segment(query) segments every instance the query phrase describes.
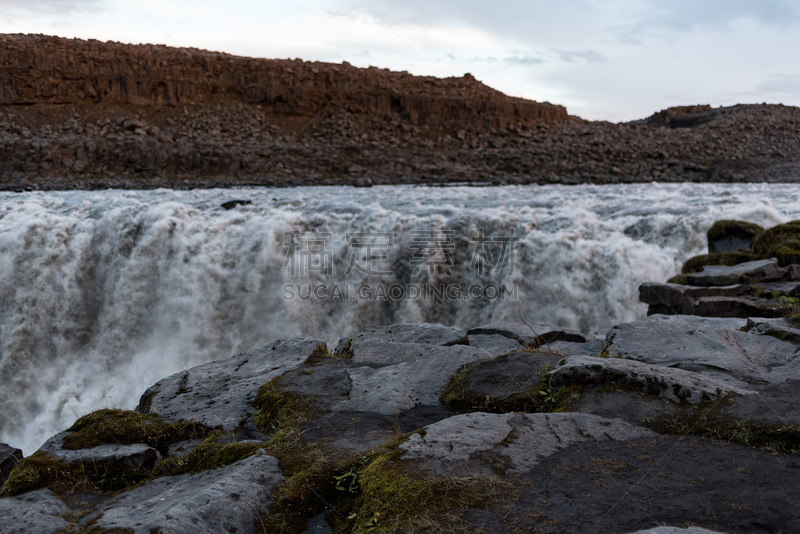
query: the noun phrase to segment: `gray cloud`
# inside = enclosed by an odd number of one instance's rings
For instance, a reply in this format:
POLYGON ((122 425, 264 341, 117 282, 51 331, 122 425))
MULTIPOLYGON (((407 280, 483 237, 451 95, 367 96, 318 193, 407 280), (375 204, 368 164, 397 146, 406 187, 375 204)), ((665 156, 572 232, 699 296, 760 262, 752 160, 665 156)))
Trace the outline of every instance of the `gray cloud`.
POLYGON ((504 61, 511 64, 516 65, 528 66, 541 64, 545 62, 543 59, 536 57, 525 55, 517 55, 513 56, 504 58, 504 61))
POLYGON ((572 51, 568 50, 559 50, 557 49, 552 51, 563 61, 571 63, 577 60, 583 61, 589 63, 601 63, 607 61, 608 59, 605 55, 599 52, 591 50, 572 51))
POLYGON ((403 24, 407 23, 426 24, 460 23, 499 35, 510 36, 532 43, 541 38, 560 38, 564 44, 575 38, 597 39, 605 37, 607 43, 637 44, 649 34, 690 32, 700 28, 727 28, 734 21, 747 19, 761 24, 786 27, 800 22, 800 5, 794 0, 683 0, 611 0, 601 3, 584 0, 557 3, 540 0, 497 0, 487 7, 486 1, 472 0, 407 0, 401 4, 387 0, 340 0, 337 7, 342 12, 365 13, 390 23, 403 24))

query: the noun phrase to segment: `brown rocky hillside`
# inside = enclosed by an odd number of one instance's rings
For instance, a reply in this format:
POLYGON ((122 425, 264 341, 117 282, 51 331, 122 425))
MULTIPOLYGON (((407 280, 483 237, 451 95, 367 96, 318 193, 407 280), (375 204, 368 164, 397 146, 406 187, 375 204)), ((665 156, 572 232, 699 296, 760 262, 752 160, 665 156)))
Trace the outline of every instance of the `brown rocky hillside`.
POLYGON ((585 182, 719 180, 733 181, 791 179, 800 175, 799 109, 780 106, 692 107, 668 109, 638 123, 618 124, 585 121, 569 115, 564 107, 505 96, 469 76, 441 79, 342 64, 247 58, 220 53, 155 45, 129 45, 34 35, 0 35, 0 189, 254 185, 306 184, 491 182, 496 183, 576 183, 585 182))

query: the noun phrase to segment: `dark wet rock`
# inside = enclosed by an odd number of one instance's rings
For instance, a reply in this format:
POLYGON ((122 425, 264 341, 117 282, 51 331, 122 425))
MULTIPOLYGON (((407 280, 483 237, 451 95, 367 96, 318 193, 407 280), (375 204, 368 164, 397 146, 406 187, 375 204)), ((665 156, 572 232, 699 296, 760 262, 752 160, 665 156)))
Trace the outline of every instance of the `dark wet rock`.
POLYGON ((416 462, 418 466, 435 473, 441 474, 456 466, 461 475, 492 473, 479 461, 474 461, 481 453, 494 452, 504 457, 508 464, 506 471, 510 473, 519 473, 529 470, 536 465, 541 458, 549 456, 578 442, 611 440, 622 441, 657 436, 654 432, 619 420, 607 419, 589 414, 560 413, 556 414, 492 414, 476 412, 455 416, 426 427, 423 432, 414 433, 398 447, 404 451, 403 460, 416 462))
POLYGON ((744 319, 724 318, 703 318, 695 316, 672 316, 652 315, 648 319, 616 326, 608 332, 606 352, 609 357, 632 359, 651 364, 682 369, 709 375, 736 387, 745 387, 741 381, 756 383, 764 382, 778 383, 790 378, 800 377, 800 359, 797 359, 800 349, 790 343, 768 336, 764 336, 742 331, 748 322, 744 319))
POLYGON ((795 297, 800 296, 800 282, 790 281, 784 282, 775 282, 758 284, 758 287, 763 294, 770 295, 790 297, 795 297))
POLYGON ((136 534, 148 534, 155 531, 191 534, 230 532, 246 533, 256 532, 257 512, 267 510, 271 501, 270 494, 284 478, 279 468, 277 459, 262 452, 224 467, 211 470, 202 473, 156 478, 108 500, 81 521, 81 525, 86 526, 90 524, 101 529, 131 529, 136 534))
POLYGON ((23 457, 22 451, 4 443, 0 443, 0 488, 8 475, 14 467, 23 457))
POLYGON ((753 282, 781 279, 786 271, 780 267, 776 258, 760 260, 743 263, 734 266, 708 265, 704 267, 702 272, 687 274, 687 280, 690 285, 703 286, 724 286, 737 284, 744 281, 753 282))
POLYGON ((232 200, 224 202, 219 206, 226 210, 230 210, 240 206, 252 205, 252 201, 243 199, 235 199, 237 200, 232 200))
POLYGON ((528 325, 521 323, 494 323, 480 326, 467 331, 467 335, 500 335, 516 341, 526 347, 538 347, 547 343, 558 341, 564 341, 578 343, 582 343, 587 340, 581 333, 573 329, 556 327, 548 325, 528 325))
POLYGON ((538 411, 536 403, 529 398, 532 392, 535 399, 539 394, 542 378, 563 359, 563 355, 525 350, 510 353, 477 362, 461 371, 457 381, 449 384, 445 394, 445 404, 449 407, 461 411, 478 409, 491 412, 506 411, 538 411))
POLYGON ((219 426, 228 431, 244 425, 254 411, 252 404, 258 390, 264 384, 286 372, 301 365, 316 351, 327 352, 324 342, 308 338, 293 338, 277 341, 270 345, 240 354, 231 358, 208 363, 168 377, 151 386, 143 395, 137 410, 146 413, 157 414, 162 419, 168 421, 188 420, 198 422, 210 427, 219 426))
POLYGON ((761 257, 775 257, 782 266, 800 263, 800 221, 791 221, 786 223, 775 226, 764 231, 755 241, 753 245, 753 250, 761 257))
POLYGON ((61 531, 69 526, 69 522, 62 517, 72 510, 48 489, 35 490, 13 498, 0 498, 0 530, 5 534, 54 534, 61 531))
POLYGON ((399 363, 376 368, 372 366, 361 366, 348 369, 347 373, 352 385, 348 397, 335 404, 332 409, 336 411, 357 411, 376 412, 388 415, 398 414, 419 405, 438 405, 441 393, 454 373, 464 365, 490 356, 486 351, 466 346, 457 345, 445 347, 407 343, 386 343, 386 351, 395 351, 393 358, 400 359, 399 363))
MULTIPOLYGON (((316 532, 336 531, 366 529, 376 517, 386 531, 408 532, 422 523, 443 531, 485 531, 634 532, 660 525, 691 524, 721 532, 800 531, 796 480, 800 458, 782 451, 796 450, 800 411, 800 332, 790 320, 752 317, 748 319, 653 315, 649 319, 612 327, 603 343, 566 331, 533 325, 542 340, 516 326, 498 325, 468 336, 491 350, 460 344, 442 345, 464 334, 436 324, 365 329, 337 355, 312 338, 290 339, 170 376, 149 389, 140 406, 169 420, 186 419, 226 428, 179 435, 158 449, 167 457, 143 473, 135 486, 90 489, 76 496, 44 478, 49 489, 0 500, 0 519, 33 521, 27 531, 52 532, 66 527, 60 515, 80 522, 72 530, 151 532, 246 532, 279 530, 316 532), (363 491, 350 494, 333 487, 343 474, 357 480, 363 491), (766 436, 768 451, 747 440, 766 436), (526 348, 552 336, 551 347, 526 348), (436 504, 457 496, 444 511, 436 504), (415 488, 406 494, 398 490, 398 483, 415 488), (456 406, 458 397, 474 399, 456 406)), ((104 459, 124 464, 152 451, 146 445, 107 445, 75 451, 62 449, 66 431, 48 440, 40 452, 72 462, 68 468, 104 459)))
POLYGON ((648 394, 655 395, 677 402, 684 402, 698 406, 703 400, 715 400, 730 394, 747 395, 756 393, 750 390, 729 385, 710 377, 698 373, 675 368, 648 364, 636 361, 614 358, 572 357, 566 360, 563 364, 549 373, 551 384, 557 387, 563 386, 584 385, 602 386, 612 384, 621 384, 639 389, 648 394))
MULTIPOLYGON (((360 177, 354 180, 352 185, 357 188, 368 188, 373 186, 373 181, 368 177, 360 177)), ((361 172, 367 171, 363 167, 361 172)))
POLYGON ((745 327, 746 331, 753 334, 771 336, 781 340, 789 342, 795 345, 800 345, 800 327, 784 318, 771 319, 761 318, 749 318, 745 327))
POLYGON ((122 467, 145 468, 149 469, 162 459, 161 454, 156 449, 144 444, 121 445, 117 444, 105 444, 86 449, 69 450, 62 447, 64 437, 70 433, 64 432, 50 439, 41 447, 39 451, 55 457, 66 463, 75 462, 81 462, 89 464, 95 464, 111 463, 122 467))
POLYGON ((715 222, 707 232, 709 253, 728 252, 751 249, 755 239, 763 233, 764 229, 757 225, 743 221, 731 220, 721 220, 715 222))
POLYGON ((739 318, 756 317, 781 317, 787 314, 789 306, 779 301, 749 296, 732 297, 720 296, 702 297, 695 299, 688 298, 683 301, 682 313, 686 315, 694 315, 708 317, 735 317, 739 318))
POLYGON ((687 302, 704 297, 735 297, 748 292, 748 287, 740 284, 725 286, 716 286, 706 287, 690 286, 671 283, 645 283, 639 286, 639 301, 649 305, 648 315, 659 313, 664 314, 677 314, 684 313, 684 307, 687 302))
POLYGON ((339 339, 335 352, 339 354, 352 351, 352 347, 361 342, 374 339, 386 342, 401 343, 420 343, 445 346, 458 345, 468 345, 469 341, 466 334, 459 329, 438 324, 405 324, 401 323, 387 326, 366 326, 354 333, 339 339))

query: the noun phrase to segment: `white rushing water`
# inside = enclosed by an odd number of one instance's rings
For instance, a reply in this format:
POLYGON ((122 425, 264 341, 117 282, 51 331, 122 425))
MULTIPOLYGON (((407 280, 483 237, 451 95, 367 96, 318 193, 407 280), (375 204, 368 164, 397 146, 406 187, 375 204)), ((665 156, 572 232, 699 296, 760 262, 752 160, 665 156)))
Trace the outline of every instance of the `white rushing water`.
POLYGON ((638 302, 638 286, 645 281, 663 281, 678 271, 683 260, 706 250, 705 232, 715 219, 736 218, 770 226, 800 217, 800 187, 791 185, 642 184, 621 186, 537 186, 432 188, 397 186, 360 189, 341 187, 183 191, 129 191, 0 193, 0 439, 31 453, 47 438, 87 412, 104 407, 134 408, 142 392, 158 379, 191 366, 257 347, 277 338, 304 335, 324 338, 328 344, 364 325, 403 322, 435 322, 467 328, 494 321, 519 320, 577 328, 587 334, 603 334, 611 325, 644 317, 647 308, 638 302), (225 211, 219 204, 232 199, 249 199, 252 204, 225 211), (451 298, 420 292, 445 283, 451 298))

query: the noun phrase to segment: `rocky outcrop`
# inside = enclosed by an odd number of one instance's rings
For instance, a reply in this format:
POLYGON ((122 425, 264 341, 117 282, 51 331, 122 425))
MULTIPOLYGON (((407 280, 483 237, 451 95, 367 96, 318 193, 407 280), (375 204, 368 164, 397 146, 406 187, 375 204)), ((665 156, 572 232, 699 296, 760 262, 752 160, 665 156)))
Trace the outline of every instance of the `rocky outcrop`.
MULTIPOLYGON (((469 75, 460 78, 438 79, 374 68, 360 69, 345 63, 340 65, 296 60, 255 59, 202 50, 151 45, 128 45, 111 42, 87 41, 36 35, 5 35, 0 38, 0 81, 0 105, 71 104, 88 102, 156 106, 174 106, 225 98, 269 108, 275 113, 309 118, 332 106, 356 115, 383 115, 395 113, 408 124, 451 128, 484 127, 498 128, 564 120, 568 118, 564 107, 508 97, 482 84, 469 75)), ((131 122, 128 127, 133 130, 140 126, 131 122)))
POLYGON ((796 300, 800 293, 800 265, 796 263, 800 258, 800 224, 796 221, 778 225, 765 231, 756 225, 741 221, 717 221, 708 231, 708 243, 709 253, 691 258, 684 263, 681 274, 672 278, 666 283, 645 283, 639 287, 640 301, 649 305, 648 314, 680 314, 710 317, 757 317, 776 318, 798 313, 796 300))
POLYGON ((4 443, 0 443, 0 485, 4 482, 9 473, 12 471, 16 464, 18 462, 23 458, 22 451, 12 447, 4 443))
POLYGON ((436 324, 369 326, 345 336, 334 351, 313 338, 288 339, 167 377, 147 390, 137 412, 102 410, 83 417, 13 469, 0 494, 0 526, 11 532, 125 531, 130 532, 409 532, 422 527, 443 531, 688 532, 749 532, 756 523, 765 531, 800 529, 795 478, 800 465, 800 377, 797 370, 800 330, 784 319, 739 319, 655 315, 647 320, 615 326, 601 343, 573 331, 546 325, 492 324, 463 330, 436 324), (686 531, 666 524, 697 525, 686 531))
POLYGON ((584 121, 568 115, 562 106, 507 97, 470 77, 440 79, 378 69, 291 60, 254 59, 200 50, 75 40, 44 36, 2 35, 0 43, 0 188, 9 190, 93 188, 205 187, 235 185, 281 185, 485 182, 494 183, 583 183, 793 180, 800 174, 799 108, 776 105, 746 105, 711 109, 707 106, 672 108, 644 121, 622 124, 584 121))

